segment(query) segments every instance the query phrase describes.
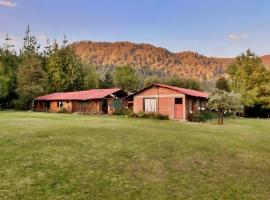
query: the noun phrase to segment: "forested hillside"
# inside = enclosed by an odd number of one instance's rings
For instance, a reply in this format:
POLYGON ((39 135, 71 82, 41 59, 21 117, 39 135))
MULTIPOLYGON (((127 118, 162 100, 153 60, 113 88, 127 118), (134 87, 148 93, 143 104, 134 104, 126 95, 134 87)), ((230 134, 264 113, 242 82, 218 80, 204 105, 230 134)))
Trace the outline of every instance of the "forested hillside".
MULTIPOLYGON (((78 55, 85 61, 90 62, 99 66, 110 66, 129 65, 137 69, 142 69, 149 68, 153 70, 191 78, 199 80, 214 80, 225 73, 228 65, 235 59, 231 58, 223 58, 207 57, 194 52, 188 51, 177 53, 172 53, 166 49, 147 44, 138 44, 127 42, 117 42, 113 43, 105 42, 100 42, 82 41, 80 42, 72 43, 78 55)), ((270 66, 270 56, 265 56, 261 58, 266 65, 270 66)))

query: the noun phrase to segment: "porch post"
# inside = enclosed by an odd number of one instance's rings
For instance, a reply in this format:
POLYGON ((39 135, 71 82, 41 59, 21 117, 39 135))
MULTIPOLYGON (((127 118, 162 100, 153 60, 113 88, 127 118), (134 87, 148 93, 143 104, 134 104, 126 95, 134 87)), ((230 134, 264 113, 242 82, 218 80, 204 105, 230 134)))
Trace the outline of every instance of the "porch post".
POLYGON ((183 120, 186 121, 186 95, 184 95, 183 100, 183 120))

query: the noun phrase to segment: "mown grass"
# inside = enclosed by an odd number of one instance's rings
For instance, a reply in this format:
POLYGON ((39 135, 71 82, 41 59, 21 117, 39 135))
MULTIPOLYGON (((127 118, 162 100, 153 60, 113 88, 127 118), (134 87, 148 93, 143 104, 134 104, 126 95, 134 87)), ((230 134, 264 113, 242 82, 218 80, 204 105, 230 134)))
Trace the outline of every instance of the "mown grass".
POLYGON ((214 123, 200 124, 186 123, 145 119, 130 119, 122 117, 88 116, 23 112, 0 112, 0 199, 95 199, 99 200, 110 199, 117 200, 140 199, 144 200, 183 199, 202 200, 207 199, 270 199, 270 120, 246 119, 226 120, 224 126, 219 126, 214 123))

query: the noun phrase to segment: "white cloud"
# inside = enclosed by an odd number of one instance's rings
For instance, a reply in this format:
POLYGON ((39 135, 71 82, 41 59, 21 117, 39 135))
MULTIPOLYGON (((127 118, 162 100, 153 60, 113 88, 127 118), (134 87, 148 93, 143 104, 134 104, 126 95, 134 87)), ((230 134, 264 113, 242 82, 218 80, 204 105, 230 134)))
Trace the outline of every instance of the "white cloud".
POLYGON ((228 37, 230 40, 238 41, 241 40, 246 40, 248 36, 246 33, 241 33, 243 34, 229 34, 228 37))
POLYGON ((16 6, 16 2, 15 4, 12 0, 0 0, 0 6, 9 7, 15 7, 16 6))

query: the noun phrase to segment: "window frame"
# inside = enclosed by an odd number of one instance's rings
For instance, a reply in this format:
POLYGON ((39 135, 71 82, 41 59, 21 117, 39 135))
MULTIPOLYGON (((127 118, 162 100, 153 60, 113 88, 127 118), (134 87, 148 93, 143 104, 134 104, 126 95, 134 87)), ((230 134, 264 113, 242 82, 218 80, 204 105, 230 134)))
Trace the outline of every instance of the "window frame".
POLYGON ((175 99, 175 105, 182 105, 183 103, 183 98, 179 97, 178 97, 176 98, 175 99), (180 103, 177 102, 177 100, 180 100, 180 103))
POLYGON ((151 112, 149 113, 153 112, 151 113, 157 112, 157 98, 153 97, 148 97, 150 98, 143 98, 143 111, 146 112, 151 112), (146 111, 145 108, 145 100, 155 100, 155 110, 153 111, 146 111))

